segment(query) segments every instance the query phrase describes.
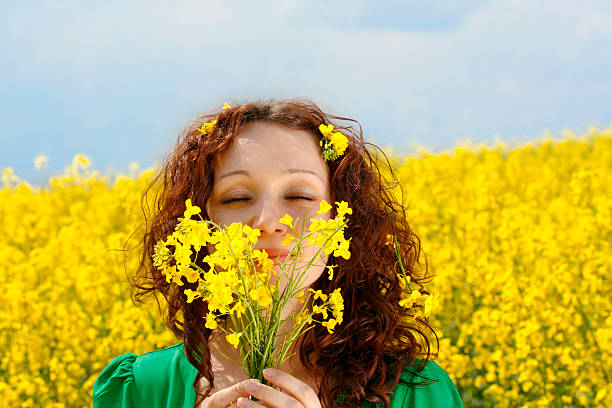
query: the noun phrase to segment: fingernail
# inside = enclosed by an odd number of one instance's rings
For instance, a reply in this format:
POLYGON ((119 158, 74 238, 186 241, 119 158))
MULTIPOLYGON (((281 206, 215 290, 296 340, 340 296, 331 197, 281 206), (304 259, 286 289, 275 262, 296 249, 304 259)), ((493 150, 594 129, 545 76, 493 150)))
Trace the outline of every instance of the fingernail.
POLYGON ((256 393, 258 391, 259 387, 259 382, 256 380, 252 380, 251 382, 250 380, 246 386, 248 392, 252 394, 256 393))
POLYGON ((276 374, 275 370, 270 368, 267 368, 263 370, 263 373, 265 377, 270 378, 274 377, 276 374))

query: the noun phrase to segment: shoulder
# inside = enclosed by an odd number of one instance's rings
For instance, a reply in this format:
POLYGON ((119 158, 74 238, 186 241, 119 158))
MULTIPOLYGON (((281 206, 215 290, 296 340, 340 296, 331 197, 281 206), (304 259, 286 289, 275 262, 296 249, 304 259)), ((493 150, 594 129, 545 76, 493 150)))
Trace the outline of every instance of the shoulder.
POLYGON ((434 360, 416 360, 414 364, 404 368, 401 375, 400 380, 393 392, 391 408, 410 408, 433 407, 463 407, 462 400, 456 387, 446 372, 434 360))
POLYGON ((100 407, 115 406, 126 407, 146 405, 163 405, 166 401, 172 406, 182 406, 184 402, 189 402, 192 406, 191 393, 195 401, 195 393, 192 386, 198 370, 190 364, 185 355, 183 342, 173 346, 149 352, 138 356, 132 353, 127 353, 113 359, 101 373, 94 384, 93 397, 94 407, 100 407))

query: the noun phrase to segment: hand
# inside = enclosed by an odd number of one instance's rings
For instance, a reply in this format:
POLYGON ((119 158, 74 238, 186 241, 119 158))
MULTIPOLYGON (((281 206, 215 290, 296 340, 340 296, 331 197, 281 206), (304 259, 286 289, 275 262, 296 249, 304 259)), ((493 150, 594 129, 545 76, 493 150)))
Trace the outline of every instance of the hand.
POLYGON ((240 397, 237 404, 239 408, 321 408, 321 404, 314 390, 308 384, 281 370, 269 368, 264 370, 264 378, 284 391, 281 391, 269 386, 256 382, 252 382, 246 385, 246 388, 252 396, 258 399, 258 402, 253 401, 240 397))
POLYGON ((231 405, 234 406, 234 405, 240 397, 247 397, 250 395, 247 388, 249 384, 253 383, 261 385, 257 380, 250 379, 234 384, 234 385, 218 391, 203 400, 198 406, 200 408, 225 408, 231 405))

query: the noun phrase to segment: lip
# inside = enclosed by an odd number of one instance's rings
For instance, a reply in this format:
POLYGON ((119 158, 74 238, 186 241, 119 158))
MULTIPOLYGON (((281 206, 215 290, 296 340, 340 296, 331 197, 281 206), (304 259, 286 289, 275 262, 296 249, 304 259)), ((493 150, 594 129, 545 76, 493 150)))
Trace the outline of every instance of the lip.
MULTIPOLYGON (((285 249, 277 248, 262 248, 261 250, 265 251, 268 254, 269 258, 273 260, 275 265, 278 265, 278 260, 280 260, 280 262, 284 262, 287 258, 289 254, 290 251, 285 249)), ((293 255, 290 257, 293 258, 293 255)))

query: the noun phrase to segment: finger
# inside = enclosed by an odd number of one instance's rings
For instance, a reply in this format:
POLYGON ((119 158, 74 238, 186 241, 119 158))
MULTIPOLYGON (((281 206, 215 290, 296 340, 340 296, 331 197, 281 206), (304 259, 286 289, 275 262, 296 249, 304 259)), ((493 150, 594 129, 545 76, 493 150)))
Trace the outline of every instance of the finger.
POLYGON ((319 399, 312 387, 304 382, 284 371, 271 368, 266 368, 263 373, 266 380, 281 388, 297 400, 306 408, 320 408, 321 406, 319 399))
POLYGON ((238 398, 237 404, 237 408, 266 408, 266 407, 254 401, 252 401, 246 398, 238 398))
MULTIPOLYGON (((250 395, 258 399, 260 404, 265 404, 265 407, 274 408, 304 408, 304 405, 296 399, 289 395, 281 391, 261 383, 257 384, 254 383, 247 386, 247 390, 249 391, 250 395)), ((253 405, 245 405, 245 407, 250 407, 253 405)), ((248 404, 245 401, 244 404, 248 404)))
POLYGON ((247 397, 250 395, 248 389, 247 390, 248 385, 252 383, 259 384, 259 381, 255 379, 251 379, 242 381, 232 386, 216 392, 206 399, 206 408, 225 408, 229 405, 236 402, 239 397, 247 397))
POLYGON ((263 373, 266 380, 279 387, 299 401, 305 408, 316 408, 321 406, 319 399, 311 386, 284 371, 273 368, 266 368, 263 373))

